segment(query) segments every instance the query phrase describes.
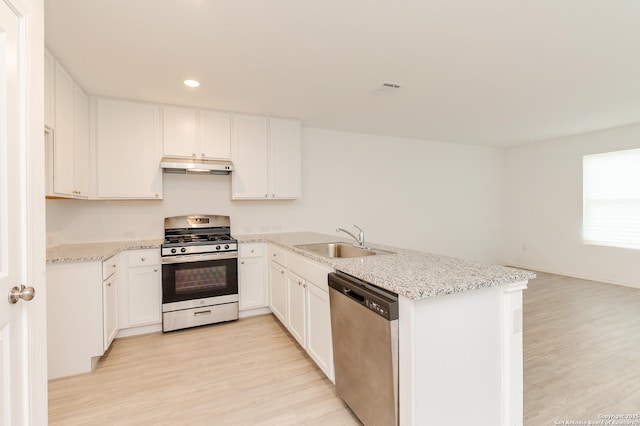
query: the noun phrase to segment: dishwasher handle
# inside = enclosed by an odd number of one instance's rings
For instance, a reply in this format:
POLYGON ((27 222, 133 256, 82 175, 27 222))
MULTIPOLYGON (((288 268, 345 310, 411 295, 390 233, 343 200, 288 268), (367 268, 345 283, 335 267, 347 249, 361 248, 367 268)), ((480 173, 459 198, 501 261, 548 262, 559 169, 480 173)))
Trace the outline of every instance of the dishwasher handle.
POLYGON ((360 303, 360 304, 364 304, 365 302, 365 297, 359 294, 352 289, 347 288, 343 288, 343 294, 360 303))

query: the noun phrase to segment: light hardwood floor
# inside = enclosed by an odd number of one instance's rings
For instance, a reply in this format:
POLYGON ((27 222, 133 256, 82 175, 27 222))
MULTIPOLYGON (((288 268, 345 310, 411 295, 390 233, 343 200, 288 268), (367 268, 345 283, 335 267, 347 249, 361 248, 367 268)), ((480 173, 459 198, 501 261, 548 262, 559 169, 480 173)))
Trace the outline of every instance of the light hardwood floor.
MULTIPOLYGON (((154 334, 117 340, 93 373, 49 382, 50 425, 359 425, 358 421, 335 393, 333 386, 273 317, 267 315, 214 326, 164 334, 154 334)), ((640 414, 640 290, 548 274, 540 273, 524 293, 524 426, 547 426, 563 420, 598 420, 599 415, 623 413, 640 414)))
POLYGON ((164 334, 158 333, 115 340, 109 352, 92 373, 49 381, 49 421, 51 425, 305 425, 359 425, 358 420, 335 393, 333 385, 270 314, 234 322, 164 334))
MULTIPOLYGON (((538 273, 538 278, 531 281, 524 295, 524 426, 554 425, 556 421, 597 421, 602 419, 597 416, 611 414, 640 414, 640 290, 590 281, 542 273, 538 273)), ((640 424, 639 418, 632 424, 640 424)))

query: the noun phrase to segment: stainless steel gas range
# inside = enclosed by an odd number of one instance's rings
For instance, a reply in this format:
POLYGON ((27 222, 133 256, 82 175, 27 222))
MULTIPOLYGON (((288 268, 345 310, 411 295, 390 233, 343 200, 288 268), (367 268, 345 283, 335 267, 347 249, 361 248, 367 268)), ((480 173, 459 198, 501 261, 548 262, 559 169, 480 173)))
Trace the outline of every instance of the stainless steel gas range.
POLYGON ((230 236, 230 220, 229 216, 209 215, 192 215, 164 218, 165 240, 161 247, 162 263, 162 294, 163 332, 238 319, 238 292, 237 241, 230 236))

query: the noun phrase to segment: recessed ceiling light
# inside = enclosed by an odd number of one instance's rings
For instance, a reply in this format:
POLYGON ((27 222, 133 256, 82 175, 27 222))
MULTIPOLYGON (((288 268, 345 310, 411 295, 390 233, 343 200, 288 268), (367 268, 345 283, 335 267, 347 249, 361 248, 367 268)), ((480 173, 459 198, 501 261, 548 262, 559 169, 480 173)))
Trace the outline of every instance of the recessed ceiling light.
POLYGON ((186 86, 191 87, 197 87, 201 84, 198 81, 194 80, 185 80, 184 83, 186 86))

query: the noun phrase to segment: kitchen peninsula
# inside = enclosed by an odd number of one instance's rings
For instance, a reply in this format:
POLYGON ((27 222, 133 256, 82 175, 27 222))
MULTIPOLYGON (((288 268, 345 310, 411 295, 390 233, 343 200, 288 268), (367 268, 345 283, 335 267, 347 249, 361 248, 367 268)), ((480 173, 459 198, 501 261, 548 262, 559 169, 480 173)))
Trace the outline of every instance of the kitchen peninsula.
MULTIPOLYGON (((385 250, 392 253, 356 258, 327 258, 297 247, 306 244, 348 241, 340 237, 308 232, 233 235, 241 246, 256 243, 265 243, 330 269, 338 270, 399 294, 399 405, 401 425, 470 424, 484 426, 522 426, 522 293, 529 279, 536 278, 532 272, 375 244, 373 248, 385 250)), ((130 243, 68 245, 48 250, 48 264, 66 263, 102 262, 119 250, 159 247, 159 240, 130 243), (82 253, 91 248, 95 249, 93 253, 82 253)))
POLYGON ((327 258, 296 247, 307 244, 335 242, 347 240, 323 234, 302 232, 246 235, 235 235, 240 243, 265 242, 275 245, 398 294, 399 298, 399 409, 401 425, 471 424, 481 426, 521 426, 523 421, 522 306, 522 292, 535 274, 527 271, 374 244, 372 248, 386 250, 393 253, 356 258, 327 258))

